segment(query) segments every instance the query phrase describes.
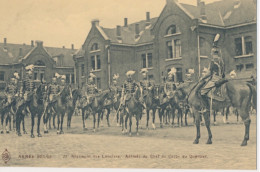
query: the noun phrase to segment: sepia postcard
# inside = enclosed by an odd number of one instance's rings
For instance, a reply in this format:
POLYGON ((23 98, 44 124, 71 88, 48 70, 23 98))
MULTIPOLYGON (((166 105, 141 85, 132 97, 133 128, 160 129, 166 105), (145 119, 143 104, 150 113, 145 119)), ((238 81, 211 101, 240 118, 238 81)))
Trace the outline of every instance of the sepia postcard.
POLYGON ((0 131, 0 167, 37 167, 72 168, 155 169, 257 170, 257 0, 80 0, 8 0, 0 0, 0 113, 1 122, 0 131))

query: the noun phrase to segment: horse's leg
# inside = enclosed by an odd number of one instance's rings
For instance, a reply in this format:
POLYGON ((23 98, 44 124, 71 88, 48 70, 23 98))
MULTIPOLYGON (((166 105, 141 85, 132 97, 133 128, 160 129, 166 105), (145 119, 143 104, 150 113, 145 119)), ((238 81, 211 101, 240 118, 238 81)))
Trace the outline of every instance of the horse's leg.
POLYGON ((160 123, 160 128, 163 128, 163 124, 162 121, 163 123, 162 118, 164 110, 163 109, 159 109, 159 113, 160 123))
POLYGON ((147 120, 146 126, 147 130, 150 128, 148 127, 149 125, 149 111, 151 111, 147 108, 146 107, 147 120))
POLYGON ((246 99, 245 98, 242 102, 242 105, 237 109, 244 123, 245 127, 245 133, 243 141, 241 145, 242 146, 246 146, 247 144, 248 139, 249 141, 249 133, 250 125, 251 121, 249 113, 249 106, 250 108, 249 103, 251 102, 246 99))
POLYGON ((4 134, 4 115, 6 114, 2 113, 1 114, 1 134, 4 134))
POLYGON ((18 136, 21 136, 20 129, 21 114, 22 110, 19 108, 16 113, 16 131, 18 136))
POLYGON ((187 121, 188 109, 185 109, 185 115, 184 113, 185 117, 185 126, 189 126, 188 125, 187 121))
POLYGON ((24 121, 25 115, 23 113, 21 116, 22 125, 23 129, 23 133, 26 134, 27 134, 27 132, 25 128, 25 119, 24 121))
POLYGON ((93 114, 93 132, 95 132, 95 128, 96 118, 96 113, 92 112, 93 114))
POLYGON ((196 138, 193 143, 194 144, 198 144, 199 143, 200 135, 200 129, 201 115, 197 110, 194 110, 195 119, 196 131, 197 131, 196 138))
POLYGON ((57 114, 58 125, 57 130, 57 134, 60 134, 60 117, 61 115, 59 111, 59 114, 57 114))
MULTIPOLYGON (((56 115, 57 117, 58 118, 57 114, 54 114, 53 112, 53 128, 56 129, 55 120, 56 115)), ((57 120, 58 120, 59 119, 57 119, 57 120)))
POLYGON ((214 121, 214 125, 217 125, 216 118, 217 112, 216 111, 212 111, 213 113, 214 121))
POLYGON ((208 133, 208 139, 206 143, 207 144, 212 144, 212 135, 210 127, 210 113, 208 111, 205 113, 203 113, 205 123, 208 133))
POLYGON ((60 129, 60 134, 64 134, 63 129, 63 123, 64 117, 66 112, 62 112, 61 114, 61 118, 60 129))
POLYGON ((117 126, 120 126, 122 121, 121 122, 121 117, 119 113, 120 113, 119 110, 120 112, 119 108, 117 111, 115 107, 116 112, 117 124, 117 126), (119 120, 120 120, 120 121, 119 122, 119 120))
POLYGON ((154 130, 156 129, 155 124, 155 119, 156 109, 153 109, 152 112, 153 116, 152 117, 152 126, 154 130))
POLYGON ((12 113, 10 111, 8 115, 8 121, 7 119, 8 125, 6 125, 6 133, 10 133, 8 132, 11 131, 11 117, 12 113), (8 127, 9 127, 9 128, 8 129, 8 127))
POLYGON ((83 126, 83 130, 85 130, 85 111, 86 110, 82 109, 82 120, 83 126))
POLYGON ((41 117, 41 113, 38 114, 37 128, 37 135, 38 137, 42 137, 42 135, 40 133, 40 127, 41 117))
MULTIPOLYGON (((139 136, 138 127, 139 129, 139 122, 140 118, 139 115, 136 115, 136 135, 139 136)), ((141 111, 141 113, 142 113, 142 112, 141 111)))
POLYGON ((172 123, 171 124, 173 128, 174 125, 175 113, 175 109, 173 107, 171 111, 172 117, 172 123))
POLYGON ((44 115, 43 113, 43 117, 44 129, 44 134, 47 134, 48 133, 47 124, 49 120, 48 114, 46 111, 44 115))
POLYGON ((183 112, 181 108, 179 110, 179 117, 177 117, 181 119, 181 126, 183 126, 183 112))
POLYGON ((108 127, 110 127, 109 118, 110 112, 110 108, 108 108, 107 111, 106 120, 107 118, 107 123, 108 127))
MULTIPOLYGON (((99 128, 101 118, 101 114, 103 116, 104 111, 103 113, 103 111, 101 112, 96 113, 98 114, 97 118, 98 117, 97 121, 98 120, 97 128, 99 128)), ((102 118, 103 118, 104 117, 102 117, 102 118)), ((103 122, 103 119, 102 120, 103 122)))
POLYGON ((34 120, 34 115, 35 114, 31 113, 31 138, 34 138, 35 137, 33 133, 34 126, 35 118, 34 120))
POLYGON ((133 135, 132 134, 131 130, 132 128, 132 114, 130 115, 129 113, 129 136, 133 135))
POLYGON ((125 130, 127 133, 127 124, 129 116, 129 115, 126 111, 125 120, 125 130))

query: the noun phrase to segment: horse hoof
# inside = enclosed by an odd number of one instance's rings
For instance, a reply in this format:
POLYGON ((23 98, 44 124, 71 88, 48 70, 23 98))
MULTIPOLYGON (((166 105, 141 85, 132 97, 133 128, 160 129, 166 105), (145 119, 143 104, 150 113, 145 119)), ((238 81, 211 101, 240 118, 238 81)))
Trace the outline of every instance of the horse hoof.
POLYGON ((93 130, 94 134, 96 131, 94 128, 93 130))
POLYGON ((205 143, 208 144, 212 144, 212 141, 210 139, 205 143))
POLYGON ((31 134, 31 138, 35 138, 34 134, 31 134))
POLYGON ((25 132, 24 130, 24 134, 27 134, 26 130, 25 132))
POLYGON ((57 131, 57 134, 60 134, 60 131, 57 131))
POLYGON ((6 130, 6 134, 9 134, 11 132, 7 131, 6 130))
POLYGON ((242 146, 247 146, 247 142, 248 141, 244 140, 241 145, 242 146))
MULTIPOLYGON (((217 125, 217 122, 214 122, 214 125, 217 125)), ((204 125, 204 124, 203 123, 203 125, 204 125)))
POLYGON ((4 131, 1 131, 1 134, 4 134, 4 131))
POLYGON ((40 134, 36 135, 39 137, 42 137, 42 135, 40 134))
POLYGON ((44 131, 44 134, 48 134, 48 131, 44 131))
POLYGON ((163 125, 161 123, 160 128, 163 128, 163 125))
POLYGON ((193 143, 194 144, 198 144, 199 142, 200 141, 196 139, 193 143))
POLYGON ((117 125, 118 128, 120 126, 118 122, 117 125))
POLYGON ((149 127, 147 127, 146 130, 149 130, 149 127))

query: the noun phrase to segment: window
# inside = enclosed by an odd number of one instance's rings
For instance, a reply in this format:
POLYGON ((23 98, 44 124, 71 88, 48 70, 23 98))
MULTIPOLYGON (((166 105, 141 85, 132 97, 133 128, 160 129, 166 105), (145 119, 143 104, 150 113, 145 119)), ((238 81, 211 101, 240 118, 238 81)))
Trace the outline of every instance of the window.
POLYGON ((177 72, 176 70, 176 79, 175 83, 176 81, 179 82, 183 82, 182 72, 182 68, 176 68, 177 72))
POLYGON ((235 52, 236 56, 248 55, 253 54, 253 53, 252 37, 251 36, 247 36, 245 37, 243 36, 239 38, 235 38, 235 52))
POLYGON ((43 81, 44 79, 44 73, 40 73, 40 81, 43 81))
POLYGON ((91 51, 95 51, 99 49, 99 47, 97 43, 94 43, 91 48, 91 51))
POLYGON ((97 83, 97 88, 100 89, 101 89, 101 79, 99 78, 96 79, 97 83))
POLYGON ((84 69, 84 64, 81 64, 81 76, 84 76, 84 72, 85 74, 84 69))
POLYGON ((253 69, 254 68, 254 64, 252 63, 248 64, 246 64, 246 69, 249 70, 253 69))
POLYGON ((145 53, 147 54, 142 54, 142 68, 148 68, 152 67, 152 53, 145 53))
POLYGON ((101 62, 100 55, 94 55, 96 56, 91 56, 91 64, 92 70, 97 70, 101 69, 101 62))
POLYGON ((176 40, 172 40, 167 42, 167 57, 168 59, 175 58, 180 58, 181 56, 181 40, 177 39, 176 40))
POLYGON ((238 71, 242 71, 244 67, 244 65, 242 64, 238 64, 240 65, 236 65, 237 72, 238 71))
POLYGON ((205 38, 201 37, 199 38, 200 50, 200 55, 203 56, 208 56, 209 54, 209 50, 211 49, 210 45, 206 40, 205 38))
POLYGON ((236 38, 235 41, 235 49, 236 47, 235 51, 237 57, 238 56, 242 55, 242 38, 236 38))
POLYGON ((245 53, 246 55, 251 54, 253 54, 252 41, 252 37, 251 36, 247 36, 246 38, 245 36, 245 53))
POLYGON ((35 73, 34 74, 34 80, 37 80, 37 75, 39 74, 35 73))
POLYGON ((171 35, 179 32, 179 30, 177 26, 176 25, 172 25, 169 27, 168 28, 166 32, 166 35, 171 35))
POLYGON ((5 81, 5 72, 4 71, 0 71, 0 81, 5 81))
POLYGON ((71 74, 71 83, 75 83, 75 81, 74 74, 71 74))
POLYGON ((66 74, 66 83, 70 83, 70 74, 66 74))

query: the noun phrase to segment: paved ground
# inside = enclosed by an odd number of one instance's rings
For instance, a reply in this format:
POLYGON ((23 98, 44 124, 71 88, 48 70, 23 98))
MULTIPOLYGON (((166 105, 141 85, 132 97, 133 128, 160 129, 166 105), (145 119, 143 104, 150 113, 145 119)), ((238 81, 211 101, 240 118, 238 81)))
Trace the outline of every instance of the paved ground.
MULTIPOLYGON (((69 167, 90 167, 113 168, 151 168, 198 169, 202 168, 207 169, 256 169, 256 115, 252 117, 252 124, 250 130, 250 140, 247 147, 240 147, 244 133, 244 126, 241 124, 237 124, 234 116, 229 117, 231 124, 223 124, 221 115, 217 117, 218 125, 212 126, 213 138, 213 145, 206 145, 207 135, 206 128, 202 125, 200 145, 193 145, 192 143, 195 137, 195 128, 192 124, 192 119, 189 119, 190 126, 180 128, 167 126, 153 130, 140 129, 140 135, 136 136, 134 133, 132 137, 121 134, 121 129, 114 124, 109 128, 105 125, 93 133, 91 129, 83 132, 81 118, 78 116, 73 117, 72 126, 70 130, 65 129, 63 135, 57 135, 55 130, 50 130, 50 133, 40 138, 31 139, 28 134, 21 137, 16 136, 14 132, 7 134, 0 135, 0 153, 6 149, 10 152, 11 157, 10 161, 5 164, 0 158, 0 166, 8 166, 69 167)), ((92 126, 92 120, 88 120, 87 124, 90 129, 92 126)), ((29 119, 26 119, 27 127, 27 131, 29 131, 29 119)), ((155 125, 159 128, 159 122, 155 125)), ((113 116, 110 117, 112 122, 113 116)))

